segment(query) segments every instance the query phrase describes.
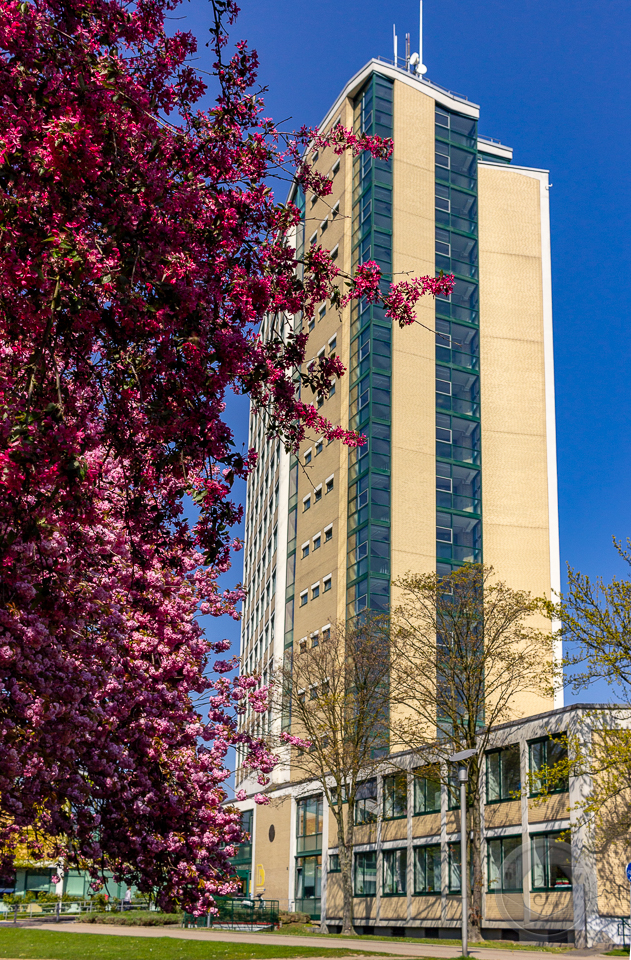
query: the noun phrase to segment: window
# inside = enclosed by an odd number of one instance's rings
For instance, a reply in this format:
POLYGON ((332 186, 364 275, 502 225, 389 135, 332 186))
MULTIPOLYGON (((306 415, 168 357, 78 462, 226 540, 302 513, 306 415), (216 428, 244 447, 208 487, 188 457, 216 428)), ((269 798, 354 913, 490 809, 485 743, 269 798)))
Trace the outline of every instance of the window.
POLYGON ((315 328, 315 318, 310 318, 308 326, 309 332, 312 332, 315 328))
POLYGON ((414 894, 441 894, 441 848, 438 844, 414 848, 414 894))
POLYGON ((318 795, 298 800, 297 805, 297 819, 296 832, 298 853, 320 851, 322 839, 323 805, 322 795, 318 795))
POLYGON ((425 767, 414 770, 414 815, 439 812, 441 808, 441 787, 438 769, 430 767, 425 767))
POLYGON ((328 626, 323 627, 321 632, 322 642, 326 641, 330 639, 330 625, 326 625, 328 626))
POLYGON ((302 559, 306 558, 309 554, 309 542, 306 542, 308 543, 302 545, 302 559))
POLYGON ((316 243, 317 239, 317 231, 312 234, 312 235, 309 239, 309 244, 312 246, 316 243))
POLYGON ((322 305, 319 309, 318 314, 320 322, 325 316, 326 314, 326 305, 322 305))
POLYGON ((540 890, 572 889, 572 873, 570 844, 559 839, 563 835, 558 832, 531 836, 532 886, 533 891, 540 890))
POLYGON ((405 817, 407 814, 407 774, 404 772, 383 778, 383 813, 384 819, 392 819, 405 817))
POLYGON ((378 816, 377 793, 377 780, 374 778, 357 785, 355 808, 355 816, 354 821, 356 825, 376 822, 378 816))
POLYGON ((308 600, 308 591, 304 590, 306 591, 301 592, 300 597, 300 605, 301 607, 307 604, 308 600))
POLYGON ((306 652, 307 648, 307 638, 305 637, 299 640, 299 649, 300 653, 302 653, 306 652))
POLYGON ((323 578, 323 592, 327 592, 331 590, 332 581, 332 577, 333 576, 329 575, 323 578))
POLYGON ((312 585, 311 589, 312 593, 312 599, 316 599, 319 595, 320 591, 320 587, 319 583, 312 585))
POLYGON ((337 873, 341 872, 339 854, 329 854, 328 871, 330 873, 337 873))
POLYGON ((324 529, 324 532, 325 542, 328 542, 332 540, 333 536, 333 529, 332 524, 324 529))
POLYGON ((486 795, 487 803, 516 799, 515 794, 519 793, 521 789, 520 750, 519 745, 515 744, 503 749, 489 752, 486 756, 486 795))
POLYGON ((329 390, 329 397, 331 397, 335 394, 336 390, 336 384, 334 380, 330 385, 329 390))
POLYGON ((338 256, 339 252, 339 244, 332 249, 330 253, 331 260, 336 260, 338 256))
POLYGON ((319 409, 323 406, 324 402, 324 398, 322 394, 319 394, 317 398, 317 408, 319 409))
POLYGON ((315 204, 318 198, 316 194, 312 194, 310 202, 312 207, 315 204))
POLYGON ((354 896, 376 896, 376 886, 377 856, 376 851, 370 851, 355 854, 354 875, 354 896))
POLYGON ((319 635, 317 631, 310 635, 311 643, 311 647, 313 648, 318 646, 319 644, 319 635))
POLYGON ((460 843, 450 843, 448 846, 448 883, 449 893, 461 893, 461 864, 460 843))
MULTIPOLYGON (((335 177, 339 171, 340 169, 340 160, 338 159, 334 164, 332 168, 332 176, 335 177)), ((333 207, 334 211, 336 206, 339 209, 339 201, 338 201, 334 208, 333 207)))
POLYGON ((314 495, 315 502, 319 502, 321 500, 322 496, 322 483, 315 488, 314 495))
POLYGON ((329 339, 328 344, 329 349, 329 353, 333 353, 336 349, 336 335, 335 335, 329 339))
POLYGON ((305 703, 306 695, 305 691, 304 690, 300 690, 298 694, 298 698, 300 703, 303 704, 305 703))
POLYGON ((309 689, 310 695, 310 700, 316 700, 318 696, 317 691, 317 684, 312 684, 314 685, 310 685, 309 689))
POLYGON ((327 231, 326 230, 328 226, 328 218, 325 218, 320 224, 320 228, 321 232, 327 231))
POLYGON ((312 456, 312 451, 310 447, 305 453, 304 456, 304 464, 307 465, 311 462, 312 456))
POLYGON ((566 775, 554 775, 554 768, 559 764, 563 766, 567 760, 567 743, 549 738, 544 738, 529 742, 529 767, 531 776, 530 789, 530 796, 538 795, 547 786, 549 791, 554 793, 565 792, 569 789, 568 779, 566 775))
POLYGON ((311 497, 312 496, 308 495, 303 499, 303 512, 305 512, 309 510, 311 505, 311 497))
POLYGON ((315 448, 315 456, 319 455, 322 451, 323 447, 323 441, 321 440, 316 443, 315 448))
POLYGON ((313 549, 314 551, 320 548, 321 544, 321 535, 319 534, 313 538, 313 549))
POLYGON ((387 850, 382 852, 382 896, 402 896, 406 894, 407 884, 406 885, 407 869, 407 849, 400 849, 396 850, 387 850))
POLYGON ((326 494, 330 493, 333 490, 334 486, 334 476, 330 476, 332 477, 327 478, 325 482, 325 486, 326 494))
POLYGON ((519 891, 523 889, 522 873, 521 836, 516 836, 487 840, 487 872, 489 892, 500 891, 504 892, 519 891))

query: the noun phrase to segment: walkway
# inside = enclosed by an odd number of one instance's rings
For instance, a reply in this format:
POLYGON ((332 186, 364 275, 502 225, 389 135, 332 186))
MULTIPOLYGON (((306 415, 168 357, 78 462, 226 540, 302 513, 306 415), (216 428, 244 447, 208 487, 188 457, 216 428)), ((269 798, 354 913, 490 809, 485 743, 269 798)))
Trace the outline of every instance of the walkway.
MULTIPOLYGON (((29 929, 59 930, 65 932, 148 937, 169 937, 181 939, 280 945, 319 948, 325 953, 327 949, 353 949, 400 958, 437 958, 441 960, 451 960, 461 955, 461 949, 456 945, 422 944, 400 941, 389 942, 337 937, 330 938, 264 933, 247 933, 243 932, 183 929, 178 927, 135 927, 75 922, 71 923, 29 923, 29 929)), ((593 950, 587 951, 572 950, 562 954, 531 950, 513 950, 497 948, 474 947, 469 950, 473 960, 549 960, 565 958, 589 957, 600 960, 604 956, 593 950)))

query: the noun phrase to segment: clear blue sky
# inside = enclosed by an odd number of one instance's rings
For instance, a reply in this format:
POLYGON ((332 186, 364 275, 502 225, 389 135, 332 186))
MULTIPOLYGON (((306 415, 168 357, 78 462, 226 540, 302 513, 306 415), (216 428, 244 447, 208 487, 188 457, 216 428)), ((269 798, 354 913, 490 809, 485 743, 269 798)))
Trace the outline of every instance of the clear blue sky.
MULTIPOLYGON (((561 553, 561 562, 607 579, 628 569, 616 556, 610 538, 631 535, 629 487, 631 398, 629 371, 629 273, 631 198, 629 163, 631 152, 631 3, 620 0, 424 0, 424 58, 430 79, 481 104, 480 132, 514 147, 514 163, 551 170, 551 207, 561 553)), ((231 37, 244 38, 260 53, 260 81, 268 87, 266 112, 287 128, 318 123, 347 80, 372 56, 391 56, 392 24, 396 21, 400 55, 406 31, 411 33, 414 51, 418 34, 417 0, 334 0, 262 0, 244 3, 231 37)), ((194 0, 177 11, 200 40, 200 66, 208 67, 209 53, 204 47, 208 18, 205 0, 194 0)), ((240 399, 229 405, 231 423, 239 440, 246 434, 246 406, 240 399)), ((594 692, 596 699, 607 696, 606 688, 594 692)))

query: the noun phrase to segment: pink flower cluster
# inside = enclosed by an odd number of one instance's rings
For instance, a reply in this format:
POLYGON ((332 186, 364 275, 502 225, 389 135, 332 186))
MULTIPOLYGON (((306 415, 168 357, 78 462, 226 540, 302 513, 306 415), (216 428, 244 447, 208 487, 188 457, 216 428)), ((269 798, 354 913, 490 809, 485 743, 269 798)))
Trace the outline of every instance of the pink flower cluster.
MULTIPOLYGON (((177 0, 36 0, 0 0, 0 697, 0 841, 4 873, 11 872, 11 847, 25 841, 35 857, 46 847, 64 868, 89 862, 95 890, 105 870, 170 904, 201 912, 212 906, 214 896, 236 889, 229 859, 241 837, 238 814, 227 805, 228 749, 239 745, 263 786, 277 761, 264 744, 238 728, 248 702, 257 713, 266 709, 266 692, 255 677, 229 677, 234 661, 224 659, 227 641, 207 638, 199 625, 200 614, 237 616, 243 590, 220 591, 217 578, 230 566, 233 527, 242 514, 231 493, 235 478, 248 475, 254 457, 237 452, 224 414, 226 390, 246 393, 265 411, 272 430, 294 449, 309 429, 354 446, 363 439, 330 423, 295 395, 293 374, 305 364, 307 336, 299 333, 262 342, 258 332, 264 316, 310 316, 322 300, 335 297, 340 273, 327 252, 317 248, 305 255, 303 282, 296 279, 296 252, 286 241, 298 211, 275 200, 267 185, 270 174, 293 164, 296 177, 326 194, 328 187, 298 152, 310 142, 387 157, 392 145, 337 128, 327 137, 305 130, 284 149, 255 92, 257 57, 242 43, 226 62, 223 18, 235 19, 234 0, 211 0, 219 97, 209 113, 197 109, 206 85, 190 64, 197 45, 191 34, 164 29, 177 0), (194 523, 184 517, 187 497, 197 506, 194 523)), ((445 288, 448 281, 425 278, 394 287, 384 300, 393 319, 407 324, 419 295, 445 288)), ((327 357, 305 374, 305 382, 321 393, 344 371, 338 359, 327 357)), ((374 267, 360 267, 346 298, 381 295, 374 267)))

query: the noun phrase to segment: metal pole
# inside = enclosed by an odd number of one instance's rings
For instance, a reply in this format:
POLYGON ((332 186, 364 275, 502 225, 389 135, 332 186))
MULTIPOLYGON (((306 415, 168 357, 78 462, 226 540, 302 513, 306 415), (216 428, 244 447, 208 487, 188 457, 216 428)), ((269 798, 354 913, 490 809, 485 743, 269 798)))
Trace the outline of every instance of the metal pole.
POLYGON ((467 833, 466 789, 468 772, 466 767, 459 767, 461 818, 461 882, 462 904, 462 957, 468 957, 468 888, 467 833))

